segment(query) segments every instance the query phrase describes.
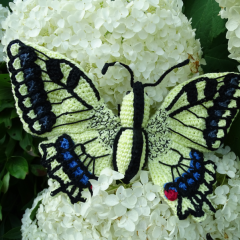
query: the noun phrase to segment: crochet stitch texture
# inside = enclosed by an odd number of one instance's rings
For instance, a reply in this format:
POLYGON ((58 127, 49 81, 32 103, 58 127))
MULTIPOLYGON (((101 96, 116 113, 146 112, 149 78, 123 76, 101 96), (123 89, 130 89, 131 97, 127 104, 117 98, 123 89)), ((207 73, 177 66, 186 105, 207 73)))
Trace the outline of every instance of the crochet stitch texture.
POLYGON ((190 213, 196 221, 203 221, 206 217, 206 211, 215 211, 210 199, 212 191, 212 185, 215 181, 215 163, 203 157, 203 152, 217 149, 223 141, 238 110, 240 93, 239 86, 240 74, 230 73, 206 74, 183 83, 174 88, 168 95, 162 105, 149 120, 150 102, 148 97, 144 92, 144 84, 135 81, 131 92, 124 97, 121 108, 120 117, 115 116, 105 105, 96 87, 92 81, 77 64, 61 55, 50 51, 31 43, 24 43, 18 40, 14 40, 7 47, 8 61, 8 66, 11 76, 17 111, 27 132, 42 137, 53 137, 49 140, 42 142, 39 146, 43 164, 48 170, 49 177, 59 182, 52 195, 63 192, 68 195, 72 203, 85 200, 80 193, 84 187, 92 191, 89 179, 97 179, 103 169, 110 167, 125 175, 123 182, 129 183, 134 177, 147 163, 153 182, 161 187, 160 194, 167 202, 179 219, 185 219, 190 213))

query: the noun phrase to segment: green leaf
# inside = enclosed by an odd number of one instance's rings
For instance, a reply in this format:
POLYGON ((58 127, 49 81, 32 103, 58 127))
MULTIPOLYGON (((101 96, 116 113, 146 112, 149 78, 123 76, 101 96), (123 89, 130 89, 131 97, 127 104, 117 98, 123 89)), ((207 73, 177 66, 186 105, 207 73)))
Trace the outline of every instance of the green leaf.
POLYGON ((31 208, 33 204, 35 198, 32 198, 29 202, 22 207, 21 210, 24 211, 28 208, 31 208))
MULTIPOLYGON (((6 139, 6 135, 4 135, 4 137, 0 139, 0 145, 4 143, 6 139)), ((1 163, 1 159, 0 161, 1 163)))
POLYGON ((3 166, 3 168, 1 169, 0 176, 0 180, 3 176, 5 171, 5 166, 3 166))
POLYGON ((238 72, 237 65, 238 67, 238 62, 229 58, 228 57, 229 53, 227 49, 228 41, 225 36, 227 32, 224 32, 214 39, 210 45, 204 52, 204 57, 208 65, 202 66, 204 73, 217 72, 238 72))
POLYGON ((33 222, 36 218, 36 216, 38 208, 39 208, 42 201, 43 200, 40 200, 32 211, 30 215, 30 218, 33 222))
POLYGON ((8 191, 9 185, 10 176, 9 172, 7 172, 4 177, 3 180, 3 185, 1 190, 4 194, 8 191))
POLYGON ((188 0, 184 0, 185 9, 184 13, 190 20, 192 17, 192 25, 193 29, 196 29, 196 39, 200 39, 201 44, 203 52, 203 56, 208 64, 202 67, 205 73, 214 72, 222 72, 226 71, 228 72, 233 71, 237 71, 238 62, 228 58, 229 53, 227 49, 228 49, 228 41, 226 38, 226 34, 227 30, 225 27, 226 20, 221 18, 218 14, 221 9, 218 4, 215 0, 196 1, 188 0))
POLYGON ((12 155, 15 148, 16 144, 17 143, 14 139, 10 138, 6 148, 5 151, 5 153, 8 158, 12 155))
POLYGON ((2 113, 1 111, 0 123, 4 123, 5 127, 9 129, 10 128, 12 124, 11 120, 10 116, 11 118, 11 111, 8 111, 6 108, 2 113))
POLYGON ((6 132, 6 128, 2 122, 0 125, 0 139, 1 139, 5 136, 6 132))
POLYGON ((3 185, 3 181, 0 180, 0 192, 1 190, 3 185))
POLYGON ((7 70, 6 62, 0 62, 0 71, 3 71, 1 72, 5 71, 6 68, 7 70))
POLYGON ((24 132, 22 140, 20 142, 20 146, 26 151, 30 151, 32 144, 32 136, 29 134, 25 132, 24 132))
POLYGON ((226 176, 227 175, 216 173, 216 179, 218 184, 216 184, 221 186, 224 185, 228 183, 228 180, 226 176))
POLYGON ((11 119, 19 117, 18 116, 18 115, 15 108, 13 110, 12 108, 11 115, 11 119))
POLYGON ((31 164, 33 165, 30 165, 31 172, 36 176, 45 176, 47 173, 46 169, 41 165, 35 164, 31 164))
POLYGON ((3 7, 8 7, 9 6, 9 2, 13 2, 13 0, 1 0, 1 5, 2 3, 3 7))
POLYGON ((240 156, 240 115, 239 113, 235 119, 232 124, 229 132, 224 142, 224 144, 230 146, 231 150, 234 151, 237 156, 240 156))
MULTIPOLYGON (((5 222, 6 218, 3 218, 1 222, 0 220, 0 240, 3 240, 2 236, 3 236, 5 228, 5 222)), ((1 207, 0 207, 1 209, 3 208, 1 207)))
POLYGON ((10 239, 17 239, 21 238, 21 227, 17 227, 15 228, 14 228, 9 231, 3 235, 3 238, 10 239))
POLYGON ((14 156, 10 158, 6 165, 7 170, 9 171, 11 175, 17 178, 21 179, 25 179, 26 175, 28 172, 28 164, 25 158, 18 156, 14 156))
POLYGON ((196 29, 196 39, 200 38, 200 40, 201 44, 205 46, 212 42, 214 38, 218 36, 221 33, 225 31, 225 26, 226 20, 221 19, 218 15, 221 8, 220 8, 218 3, 214 0, 196 1, 188 0, 184 0, 184 3, 185 9, 184 13, 189 19, 192 18, 192 25, 193 29, 196 29))
POLYGON ((20 141, 22 140, 22 125, 19 119, 14 119, 12 126, 7 132, 8 132, 9 136, 15 140, 20 141))
POLYGON ((18 217, 13 214, 10 213, 8 216, 9 219, 11 224, 12 228, 15 228, 21 226, 21 222, 18 217))
POLYGON ((0 221, 2 221, 2 206, 0 204, 0 221))
POLYGON ((15 108, 14 104, 14 100, 12 99, 13 100, 9 100, 3 99, 5 100, 0 100, 0 112, 7 108, 15 108))
POLYGON ((0 100, 5 99, 13 99, 13 95, 11 89, 11 84, 9 74, 0 74, 0 100))

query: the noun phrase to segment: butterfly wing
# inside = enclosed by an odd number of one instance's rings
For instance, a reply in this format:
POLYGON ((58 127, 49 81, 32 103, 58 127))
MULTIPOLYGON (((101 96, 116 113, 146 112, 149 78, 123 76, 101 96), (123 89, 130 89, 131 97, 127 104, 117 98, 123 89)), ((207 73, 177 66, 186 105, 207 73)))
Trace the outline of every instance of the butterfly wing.
POLYGON ((40 144, 39 147, 43 157, 42 159, 43 165, 47 167, 49 175, 60 183, 58 191, 67 192, 73 203, 82 197, 76 189, 90 186, 88 179, 97 177, 103 167, 111 167, 112 147, 115 136, 120 126, 119 118, 112 113, 105 105, 99 94, 97 89, 91 80, 78 65, 60 54, 52 52, 44 48, 31 43, 24 43, 18 40, 14 40, 7 46, 8 62, 8 68, 11 76, 13 93, 15 98, 17 111, 23 124, 25 130, 30 133, 42 137, 51 137, 51 139, 40 144), (63 145, 69 146, 68 148, 60 147, 63 145))
POLYGON ((100 141, 98 131, 88 131, 78 134, 63 134, 59 137, 55 137, 45 142, 42 142, 39 147, 42 157, 42 163, 48 170, 49 177, 57 181, 54 191, 51 193, 53 196, 60 192, 66 193, 69 197, 72 203, 85 200, 81 196, 81 192, 83 188, 88 188, 91 192, 91 185, 88 179, 97 179, 103 169, 112 167, 112 148, 100 141))
POLYGON ((153 146, 149 148, 149 161, 148 165, 154 182, 163 187, 161 193, 166 200, 180 219, 184 219, 190 214, 198 221, 202 221, 206 216, 205 212, 209 210, 215 211, 209 199, 212 189, 212 185, 215 181, 215 167, 213 163, 204 157, 202 153, 205 152, 218 149, 227 133, 238 111, 240 91, 239 87, 240 75, 232 73, 221 73, 219 74, 208 74, 192 79, 181 84, 176 87, 169 93, 161 107, 152 118, 149 122, 147 128, 149 139, 149 144, 153 146), (158 127, 158 132, 154 135, 154 128, 158 127))

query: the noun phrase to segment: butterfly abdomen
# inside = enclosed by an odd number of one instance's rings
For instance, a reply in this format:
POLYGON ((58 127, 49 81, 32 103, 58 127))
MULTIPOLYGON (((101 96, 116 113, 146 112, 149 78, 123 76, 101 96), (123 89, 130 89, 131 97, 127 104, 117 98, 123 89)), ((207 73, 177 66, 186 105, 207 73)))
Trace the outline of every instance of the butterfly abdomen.
POLYGON ((148 143, 147 135, 144 130, 140 129, 121 128, 116 137, 114 142, 113 153, 113 160, 114 170, 124 174, 125 176, 122 182, 129 183, 131 179, 135 176, 140 169, 142 169, 147 159, 147 141, 148 143))

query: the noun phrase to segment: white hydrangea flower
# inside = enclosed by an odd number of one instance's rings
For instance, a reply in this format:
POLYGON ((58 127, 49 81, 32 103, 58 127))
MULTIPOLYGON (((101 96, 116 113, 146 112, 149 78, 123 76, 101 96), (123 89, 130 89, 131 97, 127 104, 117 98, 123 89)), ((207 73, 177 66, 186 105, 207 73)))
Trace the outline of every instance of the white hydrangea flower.
MULTIPOLYGON (((221 8, 220 14, 221 18, 226 19, 227 19, 226 27, 228 30, 226 37, 228 39, 229 39, 228 45, 228 49, 230 53, 229 57, 238 61, 239 63, 240 59, 240 49, 239 51, 240 43, 240 2, 237 0, 216 0, 221 8)), ((239 71, 240 70, 240 66, 238 66, 239 71)))
POLYGON ((227 201, 227 196, 226 196, 229 192, 229 187, 226 185, 222 185, 224 186, 219 186, 215 189, 215 193, 216 195, 214 199, 214 203, 217 205, 221 204, 224 205, 227 201))
POLYGON ((130 88, 130 77, 127 70, 118 66, 109 69, 106 75, 101 75, 101 70, 106 62, 119 61, 129 65, 134 72, 135 79, 145 83, 149 82, 153 83, 170 67, 188 58, 191 59, 191 64, 169 74, 159 86, 146 89, 153 108, 158 107, 161 103, 171 87, 192 77, 199 74, 201 70, 200 64, 204 64, 199 40, 195 40, 195 32, 192 28, 190 22, 182 13, 182 0, 136 0, 132 1, 118 0, 113 1, 91 0, 76 0, 72 1, 64 0, 18 0, 10 4, 12 12, 3 23, 4 34, 2 42, 5 47, 12 40, 17 38, 38 44, 50 50, 56 51, 79 63, 83 68, 98 85, 100 93, 110 108, 117 109, 117 104, 121 103, 123 97, 130 88))
POLYGON ((235 163, 236 157, 235 153, 231 152, 227 153, 229 154, 224 155, 222 161, 220 162, 219 163, 217 167, 217 172, 219 172, 221 174, 227 174, 229 177, 234 178, 236 172, 235 163))
MULTIPOLYGON (((123 179, 122 175, 110 169, 102 170, 100 177, 102 180, 98 186, 93 180, 93 193, 97 188, 98 194, 91 196, 88 190, 81 193, 86 199, 85 203, 78 202, 72 205, 65 194, 61 193, 54 197, 51 197, 50 193, 56 186, 56 182, 50 179, 48 182, 50 187, 42 191, 34 201, 32 208, 26 210, 22 220, 22 240, 46 240, 50 239, 67 240, 103 239, 122 240, 130 239, 139 240, 157 240, 161 239, 172 240, 178 239, 185 240, 201 240, 206 239, 206 235, 210 234, 213 239, 231 239, 236 240, 240 238, 240 185, 239 174, 240 170, 238 157, 234 164, 236 171, 234 177, 230 177, 225 173, 228 183, 221 186, 217 186, 211 198, 216 206, 216 212, 213 216, 209 215, 203 223, 198 223, 190 218, 184 220, 180 220, 172 213, 170 209, 159 196, 158 187, 154 185, 148 175, 148 171, 141 171, 138 179, 127 185, 116 185, 116 180, 123 179), (41 202, 36 215, 36 219, 32 221, 30 217, 32 211, 40 200, 41 202)), ((217 166, 223 161, 234 155, 230 148, 222 146, 217 152, 207 153, 204 156, 215 162, 217 166)))
POLYGON ((4 34, 4 30, 2 28, 2 22, 6 19, 8 11, 9 10, 1 5, 3 4, 0 4, 0 62, 4 61, 3 46, 1 42, 2 40, 2 38, 4 34))

